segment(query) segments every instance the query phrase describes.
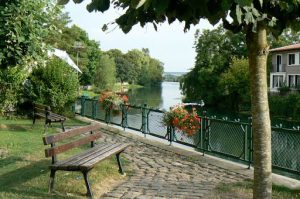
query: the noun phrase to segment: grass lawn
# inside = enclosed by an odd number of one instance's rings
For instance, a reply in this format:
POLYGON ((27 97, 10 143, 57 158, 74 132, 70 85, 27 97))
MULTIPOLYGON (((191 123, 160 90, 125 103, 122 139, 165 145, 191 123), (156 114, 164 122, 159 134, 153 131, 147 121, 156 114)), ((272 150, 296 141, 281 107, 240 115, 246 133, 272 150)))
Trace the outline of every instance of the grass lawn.
MULTIPOLYGON (((221 185, 217 187, 213 196, 208 199, 230 199, 234 198, 239 199, 252 199, 252 188, 253 182, 251 181, 245 181, 241 182, 232 184, 221 184, 221 185)), ((272 198, 275 199, 300 199, 300 190, 291 190, 287 188, 279 186, 273 185, 272 192, 272 198)))
MULTIPOLYGON (((43 145, 42 139, 44 130, 44 120, 38 120, 33 127, 32 120, 24 119, 7 120, 0 117, 0 198, 7 198, 11 199, 18 198, 83 198, 86 191, 84 181, 81 173, 77 172, 58 171, 55 180, 54 193, 48 193, 49 170, 48 167, 51 163, 51 158, 45 158, 44 149, 47 147, 43 145)), ((90 181, 95 198, 108 190, 115 184, 126 179, 119 175, 115 156, 100 163, 89 173, 90 181)), ((73 126, 87 125, 80 121, 68 119, 65 123, 66 128, 73 126)), ((48 133, 55 133, 57 129, 56 127, 60 128, 60 123, 48 129, 48 133)), ((58 155, 58 159, 63 158, 77 151, 84 150, 81 148, 64 155, 58 155)))

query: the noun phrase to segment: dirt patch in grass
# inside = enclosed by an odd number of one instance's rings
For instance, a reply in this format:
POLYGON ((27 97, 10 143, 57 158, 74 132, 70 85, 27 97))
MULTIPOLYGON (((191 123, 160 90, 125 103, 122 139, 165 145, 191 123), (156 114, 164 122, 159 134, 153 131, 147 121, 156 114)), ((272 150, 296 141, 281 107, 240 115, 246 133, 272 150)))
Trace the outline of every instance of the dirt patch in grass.
POLYGON ((107 178, 105 182, 103 181, 94 186, 94 189, 95 195, 102 197, 101 196, 104 194, 110 191, 114 188, 118 186, 127 180, 128 180, 128 177, 122 177, 118 178, 107 178))
POLYGON ((6 130, 8 128, 6 124, 0 124, 0 130, 6 130))
POLYGON ((0 159, 5 158, 8 156, 9 152, 8 150, 4 148, 0 148, 0 159))

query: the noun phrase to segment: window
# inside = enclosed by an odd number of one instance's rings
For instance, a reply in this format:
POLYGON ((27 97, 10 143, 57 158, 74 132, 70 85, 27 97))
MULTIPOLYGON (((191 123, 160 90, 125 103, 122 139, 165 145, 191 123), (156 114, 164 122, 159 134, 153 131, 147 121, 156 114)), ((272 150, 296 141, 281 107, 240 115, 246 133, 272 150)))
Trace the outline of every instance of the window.
POLYGON ((289 87, 295 87, 295 75, 288 75, 289 79, 288 77, 289 81, 289 87))
POLYGON ((288 54, 288 65, 295 65, 295 54, 288 54))
POLYGON ((276 58, 276 72, 282 72, 282 59, 281 55, 277 55, 276 58))
POLYGON ((296 75, 295 78, 295 85, 296 87, 300 87, 300 75, 296 75))
MULTIPOLYGON (((283 86, 283 76, 281 75, 273 75, 273 86, 272 84, 273 88, 278 88, 282 86, 283 86)), ((300 80, 300 75, 299 77, 299 82, 300 80)))

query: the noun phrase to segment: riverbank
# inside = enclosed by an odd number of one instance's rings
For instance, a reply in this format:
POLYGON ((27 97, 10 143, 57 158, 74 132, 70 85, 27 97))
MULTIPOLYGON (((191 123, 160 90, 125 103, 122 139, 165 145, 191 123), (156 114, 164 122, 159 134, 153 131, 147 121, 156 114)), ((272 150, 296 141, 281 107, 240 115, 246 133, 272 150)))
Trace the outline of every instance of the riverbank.
MULTIPOLYGON (((143 88, 143 86, 135 84, 130 84, 126 83, 120 84, 122 83, 116 83, 113 88, 112 90, 115 92, 127 92, 128 90, 135 89, 143 88)), ((81 89, 79 92, 79 96, 84 96, 92 98, 95 97, 99 96, 100 93, 94 91, 94 88, 91 86, 90 86, 85 89, 81 89)))

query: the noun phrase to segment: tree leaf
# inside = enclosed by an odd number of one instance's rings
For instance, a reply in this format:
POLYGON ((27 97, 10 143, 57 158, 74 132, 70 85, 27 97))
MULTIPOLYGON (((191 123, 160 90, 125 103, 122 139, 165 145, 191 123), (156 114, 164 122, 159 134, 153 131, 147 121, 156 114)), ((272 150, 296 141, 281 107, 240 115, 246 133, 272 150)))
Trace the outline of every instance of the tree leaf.
POLYGON ((144 5, 147 0, 140 0, 136 7, 136 9, 137 9, 144 5))
POLYGON ((236 3, 242 7, 249 6, 251 6, 252 2, 252 0, 235 0, 236 3))
POLYGON ((242 16, 243 14, 241 9, 239 5, 236 5, 236 15, 238 23, 241 24, 242 22, 242 16))
POLYGON ((94 0, 89 4, 87 6, 87 10, 90 12, 97 10, 101 12, 103 12, 109 9, 110 5, 110 0, 94 0))
POLYGON ((68 0, 58 0, 57 3, 59 5, 64 5, 68 3, 70 1, 68 0))
POLYGON ((253 23, 254 22, 254 18, 251 12, 246 12, 244 21, 245 21, 246 24, 253 23))
POLYGON ((85 0, 73 0, 74 3, 78 4, 83 2, 85 0))

